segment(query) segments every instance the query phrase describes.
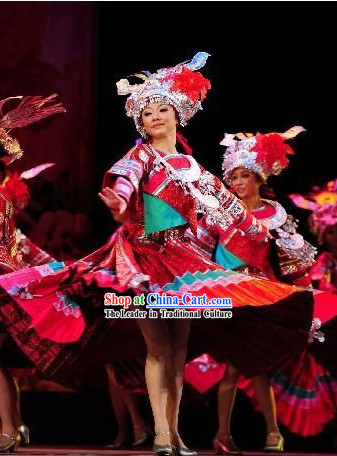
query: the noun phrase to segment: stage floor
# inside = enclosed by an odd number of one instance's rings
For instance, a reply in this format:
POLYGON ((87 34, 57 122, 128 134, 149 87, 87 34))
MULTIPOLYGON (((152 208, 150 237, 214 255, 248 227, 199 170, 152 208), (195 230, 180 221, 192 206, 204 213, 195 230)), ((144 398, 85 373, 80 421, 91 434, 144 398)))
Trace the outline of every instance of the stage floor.
MULTIPOLYGON (((65 447, 34 445, 31 445, 26 447, 20 447, 18 452, 25 456, 46 455, 65 455, 69 456, 74 455, 82 455, 91 456, 102 455, 125 456, 139 456, 143 455, 150 456, 154 454, 150 451, 127 451, 129 450, 121 451, 122 450, 115 451, 100 447, 89 447, 91 446, 80 447, 64 446, 65 447)), ((301 452, 293 453, 283 452, 282 456, 297 456, 299 455, 304 456, 308 455, 313 456, 336 456, 335 453, 307 453, 301 452)), ((243 453, 244 455, 255 456, 266 456, 267 453, 259 452, 252 452, 248 451, 243 453)), ((215 454, 210 450, 202 450, 197 453, 202 456, 212 456, 215 454)), ((273 455, 277 453, 269 453, 273 455)), ((1 454, 9 454, 7 453, 0 453, 1 454)))

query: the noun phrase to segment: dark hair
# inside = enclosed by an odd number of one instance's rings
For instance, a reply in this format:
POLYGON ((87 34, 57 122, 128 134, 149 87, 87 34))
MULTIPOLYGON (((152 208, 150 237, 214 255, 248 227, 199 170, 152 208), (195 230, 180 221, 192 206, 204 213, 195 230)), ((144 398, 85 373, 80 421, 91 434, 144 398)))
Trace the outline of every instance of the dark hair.
POLYGON ((261 198, 271 198, 275 197, 275 193, 274 190, 265 183, 262 183, 259 190, 261 198))
POLYGON ((260 181, 259 193, 262 198, 266 198, 275 197, 275 193, 273 189, 269 186, 267 184, 262 178, 260 175, 254 172, 254 176, 255 175, 259 183, 260 181))

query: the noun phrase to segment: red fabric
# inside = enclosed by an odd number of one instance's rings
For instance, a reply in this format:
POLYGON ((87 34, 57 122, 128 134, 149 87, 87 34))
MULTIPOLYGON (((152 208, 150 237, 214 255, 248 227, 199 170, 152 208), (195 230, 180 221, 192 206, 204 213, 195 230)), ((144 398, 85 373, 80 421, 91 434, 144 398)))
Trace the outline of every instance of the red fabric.
MULTIPOLYGON (((270 278, 275 280, 275 275, 270 262, 271 250, 271 246, 270 242, 258 242, 258 240, 252 240, 249 236, 241 234, 236 228, 243 228, 243 225, 237 227, 232 226, 225 230, 218 229, 219 240, 220 244, 223 244, 227 250, 242 260, 250 266, 257 269, 260 272, 262 272, 270 278)), ((257 219, 261 221, 265 220, 275 215, 275 208, 267 203, 266 206, 250 215, 243 224, 250 227, 249 223, 253 220, 253 216, 257 219)), ((266 226, 260 236, 262 237, 266 232, 266 226)))
POLYGON ((13 208, 13 204, 3 192, 3 188, 0 186, 0 240, 1 238, 0 247, 0 273, 4 274, 10 272, 17 270, 19 266, 16 256, 17 243, 16 240, 16 222, 15 211, 13 208))
POLYGON ((333 293, 337 293, 337 261, 330 252, 323 252, 317 259, 310 271, 310 277, 313 282, 318 282, 318 288, 321 290, 328 291, 333 293))
MULTIPOLYGON (((333 419, 337 410, 336 404, 337 392, 337 379, 332 377, 314 358, 308 351, 305 351, 293 362, 271 377, 271 383, 273 387, 277 410, 277 417, 280 422, 294 433, 298 434, 304 437, 313 436, 320 433, 324 430, 325 424, 333 419)), ((262 411, 256 399, 254 389, 251 381, 241 376, 239 381, 239 385, 253 402, 254 407, 259 411, 262 411)))
POLYGON ((184 380, 196 389, 199 393, 204 393, 210 389, 220 381, 221 381, 223 377, 226 370, 226 365, 220 364, 215 362, 207 353, 196 358, 185 365, 184 374, 184 380))
POLYGON ((315 305, 314 308, 314 318, 320 318, 322 325, 323 325, 337 316, 337 296, 335 293, 325 292, 327 291, 314 290, 315 305))
POLYGON ((183 147, 185 154, 189 155, 193 155, 193 151, 191 147, 189 146, 187 141, 185 137, 179 132, 176 133, 177 142, 183 147))
MULTIPOLYGON (((296 290, 292 286, 249 277, 245 275, 224 270, 202 253, 197 253, 193 247, 184 237, 186 226, 173 230, 162 232, 162 240, 144 234, 144 205, 142 194, 145 190, 144 182, 157 173, 150 159, 143 163, 136 148, 125 160, 121 160, 110 169, 118 176, 123 172, 125 166, 139 174, 141 184, 137 193, 133 193, 129 206, 131 220, 129 226, 122 226, 102 248, 83 259, 69 265, 57 272, 48 270, 51 265, 0 277, 2 291, 0 313, 3 324, 19 346, 42 371, 60 381, 64 381, 82 372, 100 359, 98 352, 102 349, 101 355, 116 361, 116 352, 132 358, 144 344, 133 345, 131 339, 139 340, 140 332, 135 326, 135 320, 105 319, 103 300, 104 291, 113 291, 119 294, 137 295, 154 291, 176 296, 189 291, 194 297, 205 294, 207 298, 230 298, 233 306, 233 319, 207 318, 196 321, 190 339, 190 356, 195 357, 207 351, 217 361, 228 360, 247 376, 252 376, 283 363, 290 357, 302 351, 306 343, 311 322, 312 306, 312 294, 308 291, 296 290), (121 347, 121 328, 131 328, 128 334, 130 338, 125 347, 121 347), (41 276, 32 281, 34 273, 41 276), (85 322, 85 328, 78 327, 85 322)), ((167 186, 155 195, 166 201, 176 210, 185 210, 187 221, 196 219, 195 203, 190 205, 192 198, 179 186, 167 186)), ((222 189, 230 212, 236 224, 246 216, 245 208, 239 205, 233 196, 222 189), (240 209, 236 215, 235 204, 240 209)), ((220 181, 214 177, 214 185, 222 186, 220 181)), ((187 157, 182 155, 181 159, 183 164, 187 164, 187 157)), ((177 156, 171 160, 176 165, 177 156)))
MULTIPOLYGON (((88 365, 88 356, 101 347, 99 342, 108 338, 119 347, 118 338, 120 325, 131 325, 131 321, 105 319, 102 307, 103 291, 107 290, 119 293, 139 293, 147 290, 147 281, 139 285, 139 290, 128 288, 128 284, 141 273, 149 275, 149 282, 160 286, 155 291, 162 292, 161 287, 184 275, 188 270, 190 274, 220 269, 203 256, 196 256, 194 250, 187 243, 176 241, 168 242, 163 253, 161 244, 155 242, 145 243, 137 242, 138 232, 119 230, 108 244, 86 258, 62 270, 31 282, 26 291, 37 297, 32 299, 4 296, 0 312, 4 325, 21 348, 39 368, 48 374, 54 375, 61 381, 71 377, 70 364, 77 367, 74 376, 88 365), (68 297, 81 305, 81 312, 85 317, 86 327, 77 343, 62 345, 60 341, 74 341, 81 320, 72 313, 67 314, 57 310, 60 296, 55 293, 66 292, 68 297), (112 333, 108 333, 109 326, 113 326, 112 333)), ((227 357, 248 375, 253 375, 275 363, 282 362, 289 356, 303 349, 310 320, 310 293, 293 293, 293 287, 254 279, 240 283, 236 274, 234 280, 196 282, 195 289, 188 285, 185 290, 197 295, 206 293, 208 297, 231 297, 236 318, 227 321, 207 319, 196 323, 197 330, 191 336, 191 353, 197 355, 206 350, 218 361, 227 357), (272 343, 274 337, 283 341, 279 344, 272 343), (294 306, 298 306, 298 312, 293 312, 294 306), (240 337, 244 330, 245 338, 240 337)), ((0 284, 4 290, 10 291, 14 285, 28 283, 33 271, 41 275, 42 267, 0 277, 0 284)), ((135 348, 131 343, 127 348, 134 356, 135 348)))
POLYGON ((18 173, 14 173, 13 175, 9 175, 3 186, 3 192, 6 196, 14 205, 17 210, 23 209, 27 206, 29 199, 30 195, 28 187, 24 181, 19 177, 18 173))
POLYGON ((277 161, 282 169, 290 162, 286 156, 289 154, 295 154, 289 144, 285 144, 285 139, 280 135, 276 133, 268 134, 259 134, 259 132, 256 136, 257 143, 252 150, 257 152, 257 156, 256 158, 257 162, 264 164, 264 169, 267 174, 271 174, 273 166, 277 161))
POLYGON ((311 282, 309 274, 307 274, 297 279, 292 282, 293 284, 299 287, 303 287, 306 288, 306 287, 310 287, 311 283, 311 282))

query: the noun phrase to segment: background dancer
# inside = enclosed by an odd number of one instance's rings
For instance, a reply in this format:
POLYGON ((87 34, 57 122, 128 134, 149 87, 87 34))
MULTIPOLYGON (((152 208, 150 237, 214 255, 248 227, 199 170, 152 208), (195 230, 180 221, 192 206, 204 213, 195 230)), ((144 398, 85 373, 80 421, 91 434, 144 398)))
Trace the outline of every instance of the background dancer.
MULTIPOLYGON (((10 102, 11 98, 0 101, 0 168, 2 180, 0 188, 0 273, 4 274, 21 268, 27 265, 22 255, 26 249, 26 258, 33 264, 37 254, 42 262, 52 259, 46 255, 41 255, 41 250, 36 247, 33 255, 31 250, 27 253, 27 247, 31 249, 33 245, 22 235, 21 240, 21 246, 22 250, 18 250, 18 239, 16 227, 16 212, 27 205, 29 196, 28 188, 24 182, 16 177, 7 177, 7 166, 22 156, 23 152, 18 141, 8 134, 8 130, 29 125, 48 116, 65 111, 61 104, 55 102, 55 95, 46 98, 38 97, 12 97, 20 100, 19 106, 4 113, 4 107, 6 103, 10 102)), ((10 372, 0 361, 0 414, 2 426, 2 433, 0 437, 0 451, 15 450, 20 443, 22 434, 20 433, 21 419, 19 407, 19 395, 17 387, 10 372)), ((0 319, 0 350, 4 342, 7 334, 1 326, 0 319)), ((24 429, 25 436, 27 440, 27 430, 24 429)))

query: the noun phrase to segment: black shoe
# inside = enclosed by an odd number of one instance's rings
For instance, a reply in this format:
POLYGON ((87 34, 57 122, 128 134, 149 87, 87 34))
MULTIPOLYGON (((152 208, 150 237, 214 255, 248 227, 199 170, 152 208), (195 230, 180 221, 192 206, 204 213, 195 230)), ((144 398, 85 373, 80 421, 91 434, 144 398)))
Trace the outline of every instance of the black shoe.
POLYGON ((175 455, 178 456, 197 456, 197 452, 179 444, 179 443, 181 440, 178 434, 174 434, 173 437, 174 446, 175 450, 175 455))
POLYGON ((173 448, 171 444, 154 444, 153 447, 153 452, 158 456, 172 456, 173 454, 173 448))
MULTIPOLYGON (((154 443, 153 446, 153 452, 158 456, 172 456, 174 452, 174 447, 170 444, 172 443, 162 444, 158 444, 154 443)), ((156 433, 155 438, 163 434, 170 434, 169 431, 160 431, 156 433)))
POLYGON ((112 443, 111 444, 107 444, 106 447, 107 448, 114 450, 123 449, 127 449, 131 447, 131 439, 127 438, 129 439, 122 440, 120 441, 116 440, 112 443))
POLYGON ((145 446, 149 445, 151 438, 152 440, 153 434, 148 431, 145 431, 143 435, 137 439, 133 441, 133 442, 131 445, 132 448, 136 448, 138 447, 145 446))
POLYGON ((175 449, 175 455, 178 456, 196 456, 198 455, 197 452, 186 447, 182 447, 176 446, 175 449))

